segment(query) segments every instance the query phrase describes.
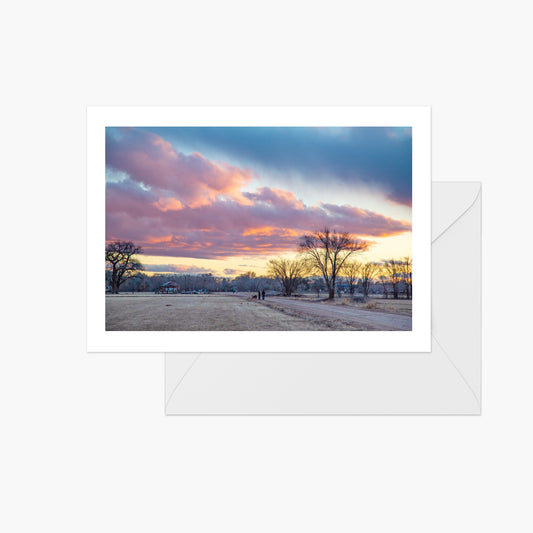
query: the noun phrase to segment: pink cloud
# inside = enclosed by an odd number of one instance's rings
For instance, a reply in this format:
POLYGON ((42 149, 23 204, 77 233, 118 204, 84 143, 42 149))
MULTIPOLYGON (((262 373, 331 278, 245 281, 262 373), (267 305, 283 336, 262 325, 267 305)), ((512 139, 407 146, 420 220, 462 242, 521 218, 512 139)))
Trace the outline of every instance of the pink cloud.
POLYGON ((325 203, 308 207, 290 191, 260 186, 254 191, 241 192, 252 180, 251 172, 221 162, 213 163, 198 153, 186 155, 176 151, 170 144, 154 134, 132 129, 120 130, 119 137, 108 137, 106 157, 108 166, 127 175, 128 179, 106 184, 106 240, 131 240, 143 247, 146 254, 178 257, 211 258, 264 255, 296 251, 300 235, 326 226, 351 233, 367 239, 411 231, 411 223, 393 219, 381 214, 351 206, 325 203))
POLYGON ((146 253, 153 255, 211 258, 220 258, 238 255, 268 255, 296 250, 299 235, 326 226, 350 232, 362 238, 382 237, 412 230, 410 223, 358 208, 328 204, 310 207, 296 205, 280 207, 259 202, 247 206, 234 200, 222 200, 192 208, 186 206, 181 209, 161 211, 154 202, 150 191, 145 192, 147 202, 142 202, 137 194, 119 184, 109 184, 107 199, 107 240, 122 239, 131 240, 143 246, 146 253))
POLYGON ((283 207, 289 208, 304 209, 304 203, 297 199, 294 193, 276 188, 260 187, 255 193, 245 192, 243 193, 244 197, 255 202, 261 202, 276 207, 284 208, 283 207))
POLYGON ((191 207, 209 204, 222 195, 240 200, 244 199, 240 190, 249 183, 252 178, 251 172, 225 163, 213 163, 197 152, 187 155, 175 150, 169 142, 154 134, 132 128, 120 129, 120 137, 108 136, 106 146, 106 166, 127 173, 132 181, 159 193, 160 196, 169 196, 191 207))

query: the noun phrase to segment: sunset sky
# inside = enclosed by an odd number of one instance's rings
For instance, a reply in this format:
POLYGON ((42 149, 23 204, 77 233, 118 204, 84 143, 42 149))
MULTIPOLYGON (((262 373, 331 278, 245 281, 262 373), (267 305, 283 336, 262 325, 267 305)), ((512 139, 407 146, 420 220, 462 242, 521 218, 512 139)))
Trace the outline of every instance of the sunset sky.
POLYGON ((298 248, 299 236, 325 227, 349 232, 374 244, 358 259, 372 261, 411 255, 412 138, 410 128, 291 128, 234 127, 226 128, 153 128, 106 128, 106 241, 130 240, 144 249, 141 259, 148 272, 206 273, 231 277, 251 269, 263 275, 267 260, 274 256, 294 256, 298 248))

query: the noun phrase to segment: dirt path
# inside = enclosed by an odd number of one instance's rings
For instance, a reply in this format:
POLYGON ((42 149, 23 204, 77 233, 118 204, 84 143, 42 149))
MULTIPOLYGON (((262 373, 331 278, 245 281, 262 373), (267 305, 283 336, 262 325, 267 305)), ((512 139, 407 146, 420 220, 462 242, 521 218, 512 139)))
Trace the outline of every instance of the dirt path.
POLYGON ((408 316, 376 311, 367 311, 351 307, 329 304, 325 302, 316 302, 302 301, 279 297, 270 297, 261 304, 270 305, 281 310, 285 309, 305 318, 312 318, 327 321, 333 321, 337 320, 345 324, 351 324, 361 329, 376 330, 395 330, 410 331, 412 328, 412 318, 408 316))

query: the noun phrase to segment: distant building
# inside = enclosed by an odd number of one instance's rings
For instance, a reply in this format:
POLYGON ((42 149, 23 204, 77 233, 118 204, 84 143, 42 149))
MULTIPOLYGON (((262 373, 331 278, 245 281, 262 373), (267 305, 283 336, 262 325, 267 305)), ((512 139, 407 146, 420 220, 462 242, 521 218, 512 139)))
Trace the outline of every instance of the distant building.
POLYGON ((179 285, 173 281, 169 281, 161 285, 161 286, 158 291, 159 293, 164 294, 177 294, 179 291, 179 285))

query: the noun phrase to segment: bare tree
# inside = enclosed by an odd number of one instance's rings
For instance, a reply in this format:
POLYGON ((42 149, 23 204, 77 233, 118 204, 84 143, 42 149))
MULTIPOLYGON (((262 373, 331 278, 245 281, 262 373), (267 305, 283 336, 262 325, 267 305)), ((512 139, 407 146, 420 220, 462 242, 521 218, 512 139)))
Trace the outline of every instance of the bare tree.
POLYGON ((133 256, 143 253, 142 248, 137 246, 132 241, 116 241, 106 245, 105 252, 106 269, 110 270, 111 276, 111 286, 113 294, 118 294, 121 285, 127 280, 137 276, 138 272, 144 270, 144 266, 133 256))
POLYGON ((369 243, 356 238, 352 235, 346 232, 342 232, 332 231, 326 227, 321 231, 317 231, 312 234, 303 236, 300 241, 300 251, 313 271, 321 275, 325 282, 327 289, 329 299, 333 299, 335 295, 336 284, 337 278, 346 260, 351 256, 368 248, 369 243))
POLYGON ((252 271, 250 271, 237 275, 233 281, 233 285, 240 291, 250 291, 255 292, 260 288, 261 284, 261 278, 258 278, 256 273, 252 271))
POLYGON ((343 266, 341 272, 345 279, 348 285, 350 295, 354 295, 356 286, 360 274, 361 266, 361 262, 355 261, 346 261, 343 266))
POLYGON ((372 262, 362 263, 360 270, 360 274, 361 286, 363 294, 365 298, 368 296, 371 284, 373 280, 379 272, 381 266, 377 263, 372 262))
POLYGON ((399 298, 400 283, 403 279, 402 268, 403 270, 403 261, 396 259, 390 259, 383 262, 383 270, 392 286, 394 300, 399 298))
POLYGON ((405 285, 406 295, 407 299, 412 299, 412 258, 407 256, 402 259, 401 271, 405 285))
POLYGON ((268 261, 267 266, 267 271, 268 275, 280 281, 282 288, 282 292, 284 296, 291 296, 301 282, 302 278, 309 273, 309 267, 306 261, 299 259, 292 260, 283 258, 275 258, 268 261))
POLYGON ((377 278, 377 282, 381 284, 383 292, 383 296, 385 299, 388 298, 388 289, 387 284, 388 286, 388 280, 387 276, 383 274, 383 267, 384 266, 380 265, 379 274, 380 274, 377 278))

